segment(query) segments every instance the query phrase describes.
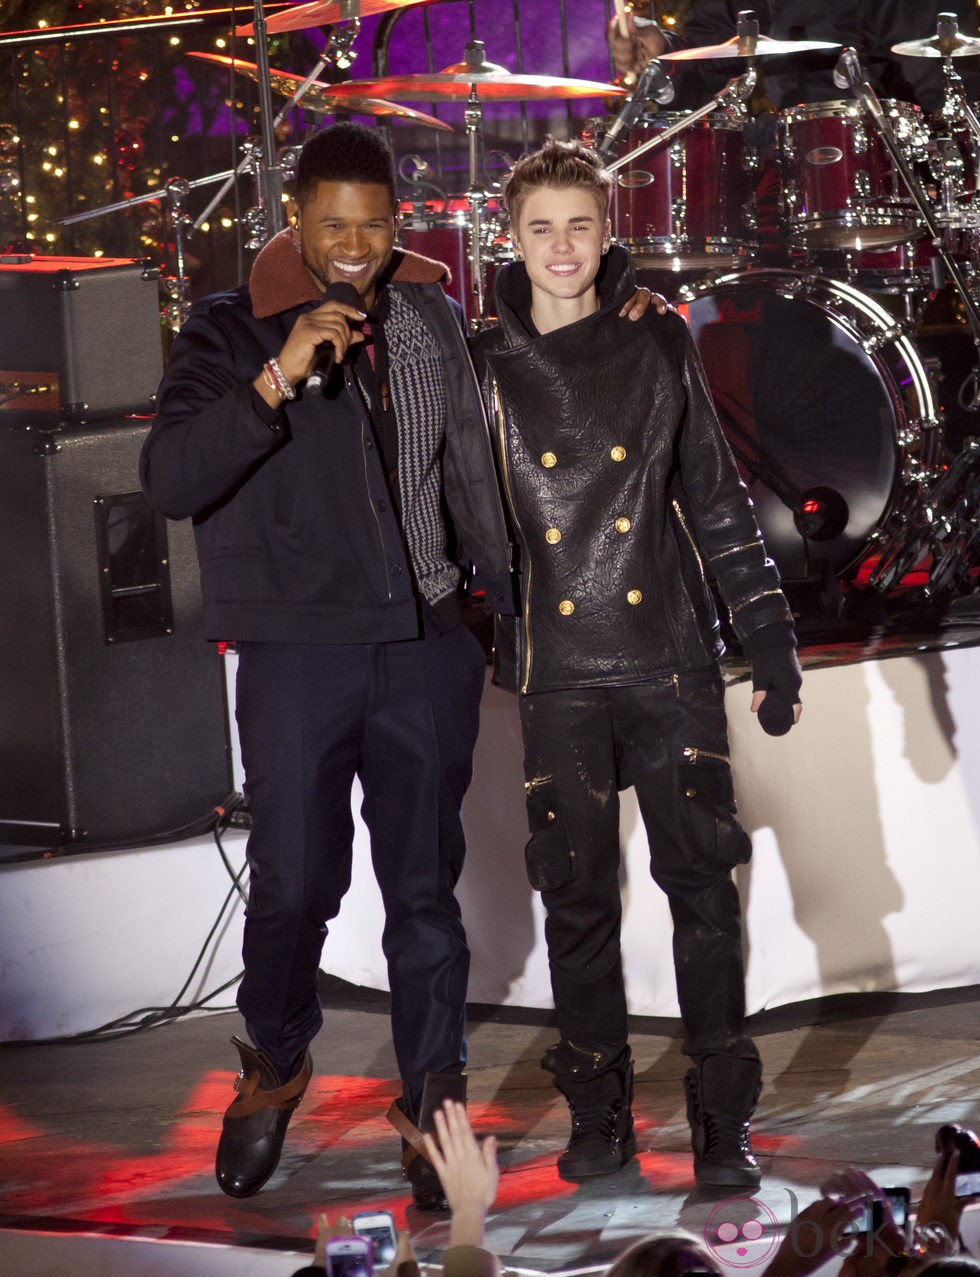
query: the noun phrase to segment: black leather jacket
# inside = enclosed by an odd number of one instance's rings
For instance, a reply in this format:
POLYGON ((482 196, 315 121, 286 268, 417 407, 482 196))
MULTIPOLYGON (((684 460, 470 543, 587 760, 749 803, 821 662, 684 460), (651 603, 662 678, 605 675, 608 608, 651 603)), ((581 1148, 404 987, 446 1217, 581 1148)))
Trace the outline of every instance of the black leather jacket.
POLYGON ((749 500, 719 425, 694 344, 682 319, 650 310, 638 323, 617 315, 635 285, 629 253, 613 245, 599 274, 600 308, 594 315, 542 336, 530 331, 530 282, 522 263, 501 267, 494 282, 500 325, 477 336, 473 350, 489 402, 504 496, 519 549, 523 615, 516 623, 497 618, 497 680, 525 692, 640 682, 711 664, 723 653, 717 614, 706 578, 706 565, 717 582, 740 641, 771 623, 792 621, 774 563, 767 557, 749 500))

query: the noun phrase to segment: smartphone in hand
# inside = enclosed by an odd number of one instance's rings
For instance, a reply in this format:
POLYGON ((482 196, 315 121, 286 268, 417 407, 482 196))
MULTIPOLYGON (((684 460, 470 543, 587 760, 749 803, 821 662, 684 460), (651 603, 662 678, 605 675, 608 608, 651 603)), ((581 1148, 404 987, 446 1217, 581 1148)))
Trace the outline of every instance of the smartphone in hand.
POLYGON ((377 1266, 386 1266, 393 1262, 397 1248, 397 1233, 392 1212, 387 1210, 367 1211, 355 1214, 352 1221, 354 1233, 360 1237, 367 1238, 372 1243, 374 1259, 377 1266))
POLYGON ((936 1136, 936 1148, 947 1160, 954 1150, 959 1151, 960 1157, 954 1190, 957 1198, 968 1198, 980 1194, 980 1140, 974 1132, 956 1124, 947 1124, 940 1128, 936 1136))
POLYGON ((351 1235, 334 1237, 327 1242, 325 1261, 327 1277, 372 1277, 373 1269, 373 1256, 371 1242, 366 1238, 351 1235))

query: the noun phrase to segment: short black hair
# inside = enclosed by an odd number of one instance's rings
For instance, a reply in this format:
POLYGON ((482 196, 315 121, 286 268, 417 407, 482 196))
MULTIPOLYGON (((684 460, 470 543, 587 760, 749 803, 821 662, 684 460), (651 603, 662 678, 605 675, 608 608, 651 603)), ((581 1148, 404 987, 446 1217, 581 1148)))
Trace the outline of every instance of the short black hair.
POLYGON ((302 206, 321 181, 346 182, 385 185, 389 191, 393 209, 398 205, 394 158, 379 129, 348 122, 333 125, 318 132, 303 145, 296 169, 295 188, 297 202, 302 206))

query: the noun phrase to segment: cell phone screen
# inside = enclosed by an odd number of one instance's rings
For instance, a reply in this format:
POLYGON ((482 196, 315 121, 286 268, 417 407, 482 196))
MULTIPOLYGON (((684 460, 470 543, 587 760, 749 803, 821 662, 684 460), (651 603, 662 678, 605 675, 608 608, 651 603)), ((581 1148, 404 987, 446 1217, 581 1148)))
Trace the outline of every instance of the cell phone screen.
POLYGON ((396 1249, 396 1244, 392 1236, 391 1228, 386 1225, 371 1227, 355 1224, 357 1235, 370 1240, 372 1244, 375 1263, 380 1266, 390 1264, 395 1257, 396 1249))
POLYGON ((957 1175, 955 1179, 955 1196, 960 1197, 966 1197, 980 1194, 980 1171, 974 1171, 957 1175))
POLYGON ((329 1277, 372 1277, 372 1265, 370 1256, 360 1252, 328 1252, 327 1261, 329 1277))
POLYGON ((885 1190, 894 1223, 898 1228, 905 1228, 907 1220, 908 1196, 903 1193, 895 1193, 885 1190))

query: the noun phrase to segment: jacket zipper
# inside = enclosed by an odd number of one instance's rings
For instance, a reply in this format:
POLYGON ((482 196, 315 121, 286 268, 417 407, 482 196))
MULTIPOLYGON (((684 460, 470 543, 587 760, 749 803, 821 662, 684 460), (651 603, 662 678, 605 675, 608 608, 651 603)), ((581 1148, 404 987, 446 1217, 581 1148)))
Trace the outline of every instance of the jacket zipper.
POLYGON ((552 775, 534 777, 524 783, 525 793, 529 796, 538 790, 552 783, 553 778, 552 775))
POLYGON ((574 1051, 584 1056, 591 1058, 593 1062, 593 1069, 598 1067, 602 1059, 602 1052, 588 1049, 577 1045, 569 1039, 568 1044, 574 1051))
POLYGON ((689 764, 695 765, 701 757, 715 760, 730 766, 730 757, 727 755, 693 747, 684 747, 682 752, 684 757, 689 764))
MULTIPOLYGON (((523 542, 527 544, 518 519, 510 476, 504 415, 496 378, 491 373, 491 389, 494 413, 498 436, 503 481, 514 524, 523 542)), ((532 568, 530 557, 525 555, 527 560, 522 589, 522 625, 524 640, 524 652, 523 671, 520 690, 522 694, 526 694, 529 681, 531 662, 531 642, 529 620, 532 568)))
POLYGON ((695 541, 689 529, 683 514, 676 499, 672 499, 672 505, 697 561, 703 585, 707 588, 706 577, 702 558, 695 541))
POLYGON ((748 550, 761 548, 761 542, 757 540, 752 541, 740 544, 718 553, 714 555, 714 559, 719 559, 748 550))

